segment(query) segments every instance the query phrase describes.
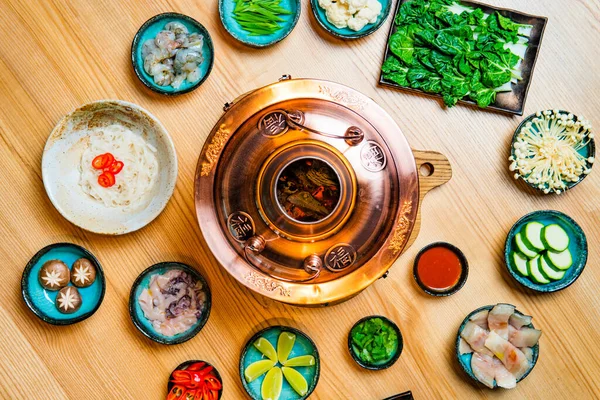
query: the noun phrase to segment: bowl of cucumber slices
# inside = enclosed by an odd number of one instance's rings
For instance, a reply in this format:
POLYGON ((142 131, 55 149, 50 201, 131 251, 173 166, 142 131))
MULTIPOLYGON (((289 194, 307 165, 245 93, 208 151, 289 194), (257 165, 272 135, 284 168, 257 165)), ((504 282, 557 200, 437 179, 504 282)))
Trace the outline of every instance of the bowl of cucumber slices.
POLYGON ((505 246, 505 259, 508 270, 512 277, 524 286, 533 290, 546 293, 561 290, 571 285, 581 274, 587 262, 588 250, 586 237, 584 232, 574 220, 565 214, 558 211, 548 210, 541 210, 525 215, 514 224, 508 235, 505 246))

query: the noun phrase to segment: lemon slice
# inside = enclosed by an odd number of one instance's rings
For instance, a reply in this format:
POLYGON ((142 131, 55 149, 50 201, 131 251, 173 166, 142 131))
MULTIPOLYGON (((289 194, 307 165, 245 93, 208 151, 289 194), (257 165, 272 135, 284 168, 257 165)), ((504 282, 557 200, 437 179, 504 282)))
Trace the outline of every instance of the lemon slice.
POLYGON ((257 378, 261 376, 266 372, 270 370, 275 364, 275 362, 266 358, 265 360, 260 360, 255 362, 251 364, 245 369, 244 374, 245 378, 247 382, 251 382, 257 378))
POLYGON ((278 367, 274 367, 268 371, 263 381, 261 388, 261 394, 263 400, 278 400, 280 396, 282 388, 282 384, 283 378, 281 369, 278 367))
POLYGON ((278 339, 277 348, 278 359, 281 364, 283 364, 287 361, 289 354, 290 354, 295 342, 296 336, 295 334, 288 332, 281 332, 278 339))
POLYGON ((285 378, 290 385, 300 396, 304 396, 308 390, 308 385, 306 380, 299 372, 292 368, 286 367, 282 367, 281 369, 285 378))
POLYGON ((254 344, 255 348, 261 352, 262 354, 275 363, 277 362, 277 354, 275 349, 271 343, 266 339, 262 337, 260 337, 254 344))
POLYGON ((300 356, 290 359, 289 359, 283 363, 284 366, 289 367, 303 367, 314 366, 315 364, 315 358, 311 355, 302 355, 304 356, 300 356))

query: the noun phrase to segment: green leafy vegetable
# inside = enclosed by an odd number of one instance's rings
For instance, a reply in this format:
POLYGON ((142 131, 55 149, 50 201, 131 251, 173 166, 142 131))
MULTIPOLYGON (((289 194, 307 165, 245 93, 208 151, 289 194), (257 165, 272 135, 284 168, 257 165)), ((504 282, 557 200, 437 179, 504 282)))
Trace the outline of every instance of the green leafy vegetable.
POLYGON ((402 4, 394 20, 397 29, 391 36, 389 42, 390 54, 382 65, 383 78, 399 85, 442 95, 446 106, 454 106, 460 99, 470 98, 481 107, 487 107, 495 101, 497 93, 511 90, 511 84, 522 79, 520 63, 524 57, 532 26, 519 24, 496 12, 491 15, 485 14, 482 9, 468 7, 455 0, 409 0, 402 4))
POLYGON ((270 35, 282 29, 280 23, 286 20, 281 16, 291 14, 291 12, 280 5, 281 0, 234 0, 235 5, 233 12, 233 17, 243 30, 247 31, 252 36, 270 35))
POLYGON ((394 328, 387 322, 378 317, 365 320, 353 328, 351 332, 352 346, 354 352, 362 361, 373 364, 384 362, 392 358, 398 347, 398 337, 394 328))

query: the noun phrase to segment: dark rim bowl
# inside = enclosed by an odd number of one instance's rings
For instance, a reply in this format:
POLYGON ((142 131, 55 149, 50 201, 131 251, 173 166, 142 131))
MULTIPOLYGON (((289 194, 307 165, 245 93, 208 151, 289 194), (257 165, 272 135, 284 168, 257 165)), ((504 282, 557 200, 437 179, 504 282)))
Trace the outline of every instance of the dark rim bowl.
POLYGON ((54 325, 71 325, 82 321, 93 315, 99 308, 103 301, 106 289, 106 283, 104 273, 101 265, 97 258, 88 250, 76 244, 65 242, 61 242, 48 245, 37 252, 27 264, 23 272, 21 282, 21 292, 24 300, 29 309, 39 318, 45 322, 54 325), (84 254, 93 264, 96 269, 96 279, 100 285, 100 296, 96 305, 92 310, 80 316, 69 319, 56 319, 47 315, 39 308, 35 305, 29 291, 29 285, 27 281, 32 269, 42 256, 54 249, 61 247, 71 247, 84 254))
POLYGON ((561 212, 553 210, 541 210, 529 213, 519 219, 512 227, 507 236, 504 253, 506 267, 511 276, 521 285, 535 291, 543 293, 549 293, 562 290, 570 286, 579 278, 586 266, 588 255, 588 249, 587 240, 584 232, 577 222, 567 215, 561 212), (549 220, 560 225, 566 230, 570 240, 569 248, 573 259, 573 264, 562 279, 543 285, 534 282, 527 277, 523 277, 514 271, 513 264, 510 255, 516 247, 514 244, 514 238, 517 233, 526 223, 541 220, 549 220))
MULTIPOLYGON (((510 155, 514 156, 515 149, 514 148, 514 144, 516 140, 519 133, 526 124, 538 116, 534 113, 525 118, 518 126, 515 130, 511 141, 510 148, 510 155)), ((596 138, 592 138, 586 147, 590 148, 589 149, 589 157, 595 157, 596 152, 595 139, 596 138)), ((567 182, 566 187, 564 191, 571 189, 576 186, 584 180, 588 175, 584 173, 577 182, 567 182)), ((543 189, 538 188, 537 186, 529 182, 524 179, 519 175, 521 177, 520 181, 524 181, 528 186, 543 194, 544 194, 543 189)), ((560 114, 570 114, 569 111, 562 110, 558 110, 560 114)), ((578 120, 578 116, 573 113, 575 122, 578 120)), ((590 164, 590 168, 592 169, 594 164, 590 164)), ((549 110, 543 110, 542 113, 549 110)), ((550 193, 556 194, 557 193, 551 192, 550 193)))
POLYGON ((223 17, 224 13, 224 7, 223 5, 224 1, 234 1, 232 0, 219 0, 218 8, 220 20, 224 28, 228 33, 232 37, 239 42, 245 45, 255 48, 265 48, 273 45, 283 40, 288 37, 295 28, 300 17, 301 11, 301 0, 293 0, 296 4, 296 12, 290 26, 288 27, 286 32, 281 36, 279 36, 268 42, 264 43, 258 43, 242 37, 232 30, 230 28, 225 22, 223 17))
POLYGON ((212 70, 214 62, 214 46, 210 35, 208 31, 201 23, 186 15, 172 12, 168 12, 156 15, 145 22, 139 29, 134 37, 131 48, 131 59, 133 68, 136 75, 145 86, 155 92, 163 95, 174 96, 190 92, 198 88, 208 77, 212 70), (184 89, 168 91, 155 84, 150 76, 140 69, 139 64, 143 64, 143 60, 138 60, 138 48, 142 45, 141 40, 142 35, 148 28, 163 19, 175 19, 182 20, 195 27, 204 37, 205 43, 209 50, 208 54, 203 53, 204 61, 209 63, 207 71, 199 81, 184 89))
POLYGON ((222 387, 219 391, 219 396, 218 394, 217 400, 221 399, 223 392, 224 385, 223 384, 223 380, 219 372, 216 367, 210 363, 206 361, 202 360, 189 360, 180 364, 173 370, 169 376, 169 381, 167 387, 167 397, 171 390, 174 385, 171 381, 171 379, 173 372, 186 368, 190 365, 194 363, 200 362, 204 362, 208 366, 213 366, 213 371, 219 380, 221 381, 222 387))
POLYGON ((321 28, 333 36, 345 40, 353 40, 365 37, 377 31, 384 23, 387 19, 391 11, 392 0, 388 0, 385 6, 382 3, 382 11, 378 19, 374 24, 370 24, 361 30, 350 34, 342 34, 329 27, 325 21, 323 21, 319 13, 320 7, 317 0, 311 0, 310 2, 313 15, 315 19, 321 28))
POLYGON ((140 332, 148 338, 158 343, 170 345, 179 344, 190 340, 200 332, 208 320, 211 311, 212 301, 210 287, 204 277, 197 271, 193 268, 185 264, 178 262, 162 262, 153 265, 146 269, 137 277, 132 286, 129 299, 129 313, 133 323, 140 332), (135 309, 137 299, 134 293, 145 277, 160 269, 180 269, 190 274, 203 285, 203 289, 206 294, 206 303, 201 317, 193 328, 169 338, 159 334, 144 326, 139 318, 145 318, 144 315, 138 315, 135 309))
POLYGON ((360 367, 370 370, 383 370, 392 366, 399 358, 403 350, 403 338, 400 330, 396 323, 395 323, 386 317, 379 315, 371 315, 362 318, 353 325, 348 334, 347 347, 352 358, 360 367), (398 344, 396 352, 388 361, 380 364, 371 364, 363 361, 354 353, 352 342, 352 332, 355 327, 366 320, 374 319, 376 318, 380 318, 389 324, 396 332, 398 339, 398 344))
MULTIPOLYGON (((490 310, 496 305, 485 305, 473 311, 467 315, 461 324, 457 332, 457 336, 455 342, 455 354, 460 365, 467 375, 479 384, 483 385, 475 376, 472 371, 470 364, 471 355, 472 353, 461 355, 459 350, 460 338, 460 334, 471 316, 482 310, 490 310), (468 357, 469 363, 467 364, 467 359, 468 357)), ((535 366, 539 357, 539 342, 534 346, 532 347, 533 353, 533 357, 531 362, 531 366, 527 372, 523 376, 516 381, 518 383, 527 377, 531 372, 535 366)), ((515 313, 526 315, 521 312, 515 308, 515 313)), ((526 327, 534 328, 534 324, 530 324, 526 327)), ((498 388, 494 382, 495 388, 498 388)), ((509 304, 507 303, 498 303, 501 304, 509 304)))
POLYGON ((239 374, 242 385, 245 391, 250 398, 254 398, 244 377, 244 373, 245 367, 244 363, 247 352, 256 340, 262 336, 267 332, 271 330, 278 330, 281 332, 286 331, 291 332, 306 339, 309 342, 313 349, 313 355, 315 359, 315 375, 312 381, 308 383, 308 392, 303 396, 297 395, 299 396, 298 400, 305 400, 313 393, 318 383, 320 376, 320 356, 316 345, 312 339, 302 331, 292 327, 280 325, 274 325, 263 329, 254 334, 247 342, 244 347, 241 354, 239 364, 239 374))
POLYGON ((423 291, 431 296, 442 297, 449 296, 459 291, 466 283, 468 276, 469 268, 467 259, 463 252, 455 246, 446 242, 434 242, 422 248, 416 256, 413 266, 413 276, 416 282, 423 291), (449 249, 457 255, 461 264, 461 274, 456 285, 445 291, 436 291, 431 289, 422 283, 418 275, 418 263, 423 253, 430 249, 437 247, 443 247, 449 249))

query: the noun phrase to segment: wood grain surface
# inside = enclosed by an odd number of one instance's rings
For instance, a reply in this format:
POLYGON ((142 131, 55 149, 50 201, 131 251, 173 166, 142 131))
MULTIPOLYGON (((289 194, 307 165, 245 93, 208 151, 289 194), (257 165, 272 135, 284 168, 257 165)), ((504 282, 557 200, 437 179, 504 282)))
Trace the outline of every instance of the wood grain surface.
MULTIPOLYGON (((237 370, 240 351, 247 339, 258 329, 274 323, 290 324, 306 332, 317 343, 322 359, 322 374, 312 399, 379 399, 410 389, 417 399, 457 398, 588 399, 600 397, 600 361, 597 348, 600 338, 600 248, 600 169, 572 191, 559 196, 540 196, 512 179, 507 170, 510 138, 521 118, 460 106, 444 110, 437 100, 376 86, 391 17, 377 33, 355 42, 342 42, 321 31, 313 18, 308 0, 302 0, 302 17, 289 38, 270 49, 255 50, 236 43, 224 30, 218 18, 217 0, 148 0, 144 1, 76 0, 0 0, 0 241, 2 268, 0 314, 0 396, 7 399, 164 399, 169 371, 186 359, 205 359, 218 367, 225 380, 224 400, 245 398, 237 370), (328 309, 301 309, 268 301, 239 285, 218 266, 202 240, 194 212, 193 179, 197 159, 207 134, 222 113, 222 105, 242 93, 277 80, 282 75, 330 79, 353 87, 372 97, 396 119, 413 148, 437 151, 447 156, 453 167, 453 180, 428 194, 423 205, 421 233, 413 245, 396 263, 387 279, 378 281, 358 297, 328 309), (106 98, 126 99, 152 111, 165 125, 174 139, 179 159, 179 177, 174 195, 163 213, 145 229, 120 237, 92 235, 67 222, 54 208, 45 193, 40 168, 43 147, 52 127, 63 115, 83 103, 106 98), (476 307, 505 301, 534 316, 536 326, 543 330, 539 362, 532 374, 513 391, 492 391, 472 384, 459 368, 452 352, 456 331, 464 316, 476 307), (537 295, 520 288, 507 273, 503 260, 504 239, 512 224, 525 213, 540 209, 556 209, 571 215, 586 231, 590 248, 589 264, 575 285, 555 294, 537 295), (216 59, 212 75, 197 91, 172 99, 149 92, 135 77, 130 62, 130 45, 137 28, 152 15, 172 10, 192 16, 208 27, 215 45, 216 59), (93 317, 74 326, 54 327, 39 320, 27 309, 20 295, 20 279, 24 266, 40 247, 59 241, 75 242, 91 250, 103 264, 108 285, 103 305, 93 317), (144 338, 131 323, 127 309, 130 286, 138 274, 150 264, 170 260, 186 262, 204 272, 211 284, 214 304, 208 324, 196 338, 177 346, 160 346, 144 338), (357 319, 372 313, 384 314, 399 324, 405 340, 404 354, 392 368, 379 372, 364 371, 352 362, 345 346, 348 330, 357 319), (467 286, 449 298, 432 298, 420 292, 410 273, 414 256, 420 247, 437 240, 449 241, 464 250, 471 267, 467 286)), ((492 4, 550 17, 524 113, 550 108, 562 108, 587 117, 600 128, 600 80, 599 76, 600 4, 597 0, 488 0, 492 4)))

